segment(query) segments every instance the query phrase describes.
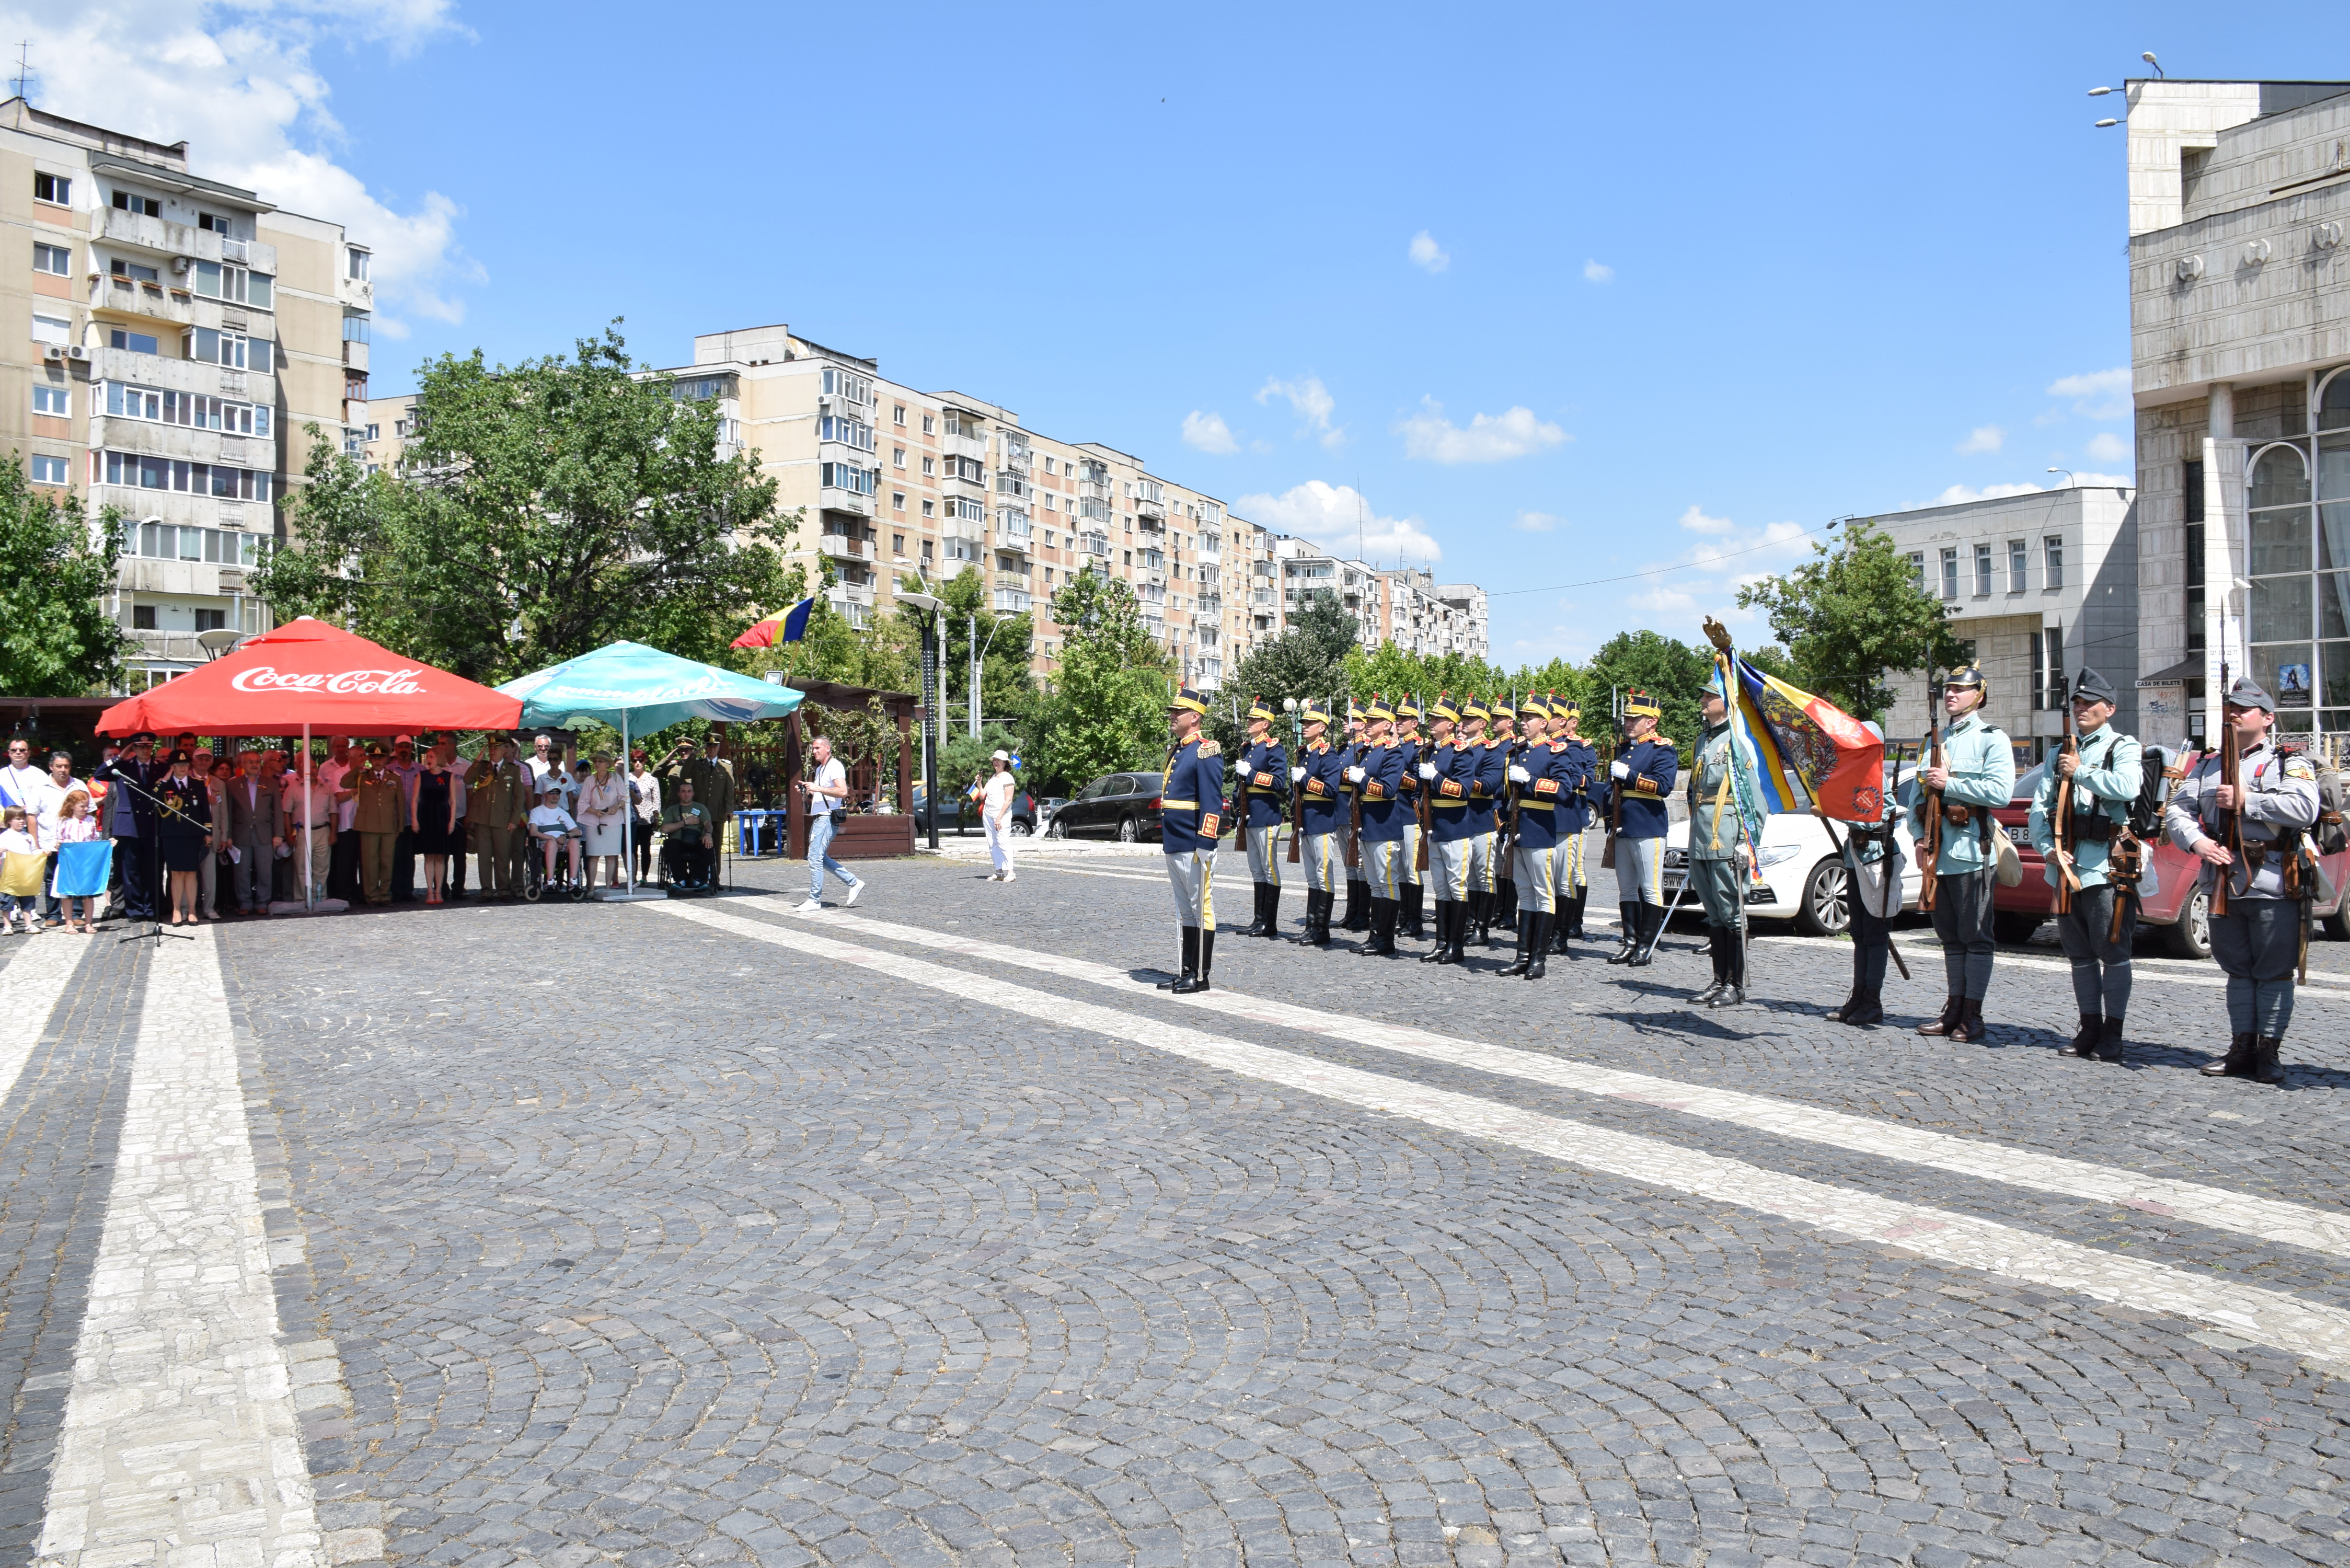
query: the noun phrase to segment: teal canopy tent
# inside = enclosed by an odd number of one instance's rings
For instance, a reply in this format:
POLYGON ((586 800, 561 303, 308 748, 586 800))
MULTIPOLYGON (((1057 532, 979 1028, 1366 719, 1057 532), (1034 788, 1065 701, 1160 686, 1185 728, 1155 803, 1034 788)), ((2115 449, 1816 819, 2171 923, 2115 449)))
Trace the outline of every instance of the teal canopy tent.
MULTIPOLYGON (((654 732, 691 717, 736 723, 790 715, 803 701, 799 691, 628 641, 621 641, 500 685, 498 692, 523 701, 520 721, 524 726, 573 727, 588 720, 605 723, 620 731, 625 772, 630 735, 654 732)), ((634 898, 633 810, 624 816, 624 863, 629 868, 629 897, 634 898)))

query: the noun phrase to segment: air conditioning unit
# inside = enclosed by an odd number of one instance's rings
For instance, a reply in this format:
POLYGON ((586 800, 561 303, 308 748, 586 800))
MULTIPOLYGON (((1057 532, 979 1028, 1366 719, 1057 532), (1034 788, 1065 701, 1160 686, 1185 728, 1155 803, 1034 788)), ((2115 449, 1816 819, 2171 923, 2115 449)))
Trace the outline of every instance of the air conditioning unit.
POLYGON ((43 355, 44 360, 61 361, 66 358, 66 349, 64 346, 50 345, 44 348, 43 355))
POLYGON ((176 275, 183 275, 190 271, 193 264, 193 258, 182 255, 173 257, 171 264, 172 271, 176 275))
POLYGON ((72 360, 87 360, 88 357, 88 350, 81 345, 73 345, 66 348, 64 357, 72 360))

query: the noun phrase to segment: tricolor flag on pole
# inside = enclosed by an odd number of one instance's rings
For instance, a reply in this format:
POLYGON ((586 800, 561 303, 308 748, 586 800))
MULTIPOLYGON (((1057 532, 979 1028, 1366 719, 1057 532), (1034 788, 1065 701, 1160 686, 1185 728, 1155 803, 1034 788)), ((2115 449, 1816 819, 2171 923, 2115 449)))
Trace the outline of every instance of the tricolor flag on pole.
POLYGON ((809 616, 816 599, 811 597, 801 600, 783 614, 767 618, 756 623, 732 642, 732 647, 747 649, 770 647, 777 643, 795 642, 803 639, 809 616))
POLYGON ((1738 688, 1733 719, 1755 747, 1763 811, 1770 813, 1809 811, 1816 804, 1825 815, 1841 821, 1876 823, 1881 819, 1884 742, 1836 706, 1764 672, 1733 654, 1738 688))

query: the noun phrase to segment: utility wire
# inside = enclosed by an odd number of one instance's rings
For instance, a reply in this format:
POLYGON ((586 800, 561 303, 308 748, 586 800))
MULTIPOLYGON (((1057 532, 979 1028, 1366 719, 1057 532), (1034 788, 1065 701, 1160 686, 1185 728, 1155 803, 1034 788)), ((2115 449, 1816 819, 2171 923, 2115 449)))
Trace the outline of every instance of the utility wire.
POLYGON ((1549 587, 1490 592, 1488 597, 1511 597, 1528 594, 1549 593, 1636 579, 1685 570, 1707 568, 1721 561, 1767 549, 1779 547, 1825 531, 1846 520, 1839 519, 1793 536, 1766 541, 1734 551, 1725 552, 1706 561, 1691 562, 1600 578, 1549 587))

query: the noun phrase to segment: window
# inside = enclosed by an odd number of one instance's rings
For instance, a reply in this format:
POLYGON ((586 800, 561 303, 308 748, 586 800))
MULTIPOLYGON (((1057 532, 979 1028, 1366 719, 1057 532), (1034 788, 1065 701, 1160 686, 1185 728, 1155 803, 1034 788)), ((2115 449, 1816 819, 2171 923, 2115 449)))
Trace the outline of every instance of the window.
POLYGON ((986 514, 983 504, 976 500, 966 498, 948 498, 944 516, 962 521, 984 522, 986 514))
POLYGON ((2025 541, 2020 540, 2008 541, 2008 592, 2020 593, 2025 591, 2027 585, 2028 550, 2025 541))
POLYGON ((346 277, 355 281, 367 281, 369 276, 370 254, 365 248, 349 245, 347 249, 347 265, 346 277))
POLYGON ((241 530, 208 528, 150 521, 125 530, 122 554, 151 558, 183 560, 250 566, 259 563, 261 545, 259 535, 241 530))
POLYGON ((2052 710, 2062 710, 2067 700, 2063 632, 2060 628, 2049 627, 2040 634, 2044 647, 2046 680, 2040 706, 2052 710))
MULTIPOLYGON (((198 261, 193 267, 192 292, 204 296, 249 305, 259 309, 271 309, 271 280, 267 275, 252 273, 244 267, 198 261)), ((346 316, 345 340, 367 341, 363 335, 353 339, 348 323, 355 318, 346 316)))
POLYGON ((904 492, 893 491, 891 494, 891 505, 893 511, 901 512, 905 510, 906 497, 904 492))
POLYGON ((111 204, 115 209, 126 211, 135 214, 154 217, 161 217, 161 203, 158 199, 118 189, 112 192, 111 204))
MULTIPOLYGON (((905 535, 899 532, 891 535, 893 556, 901 560, 905 556, 905 535)), ((902 504, 902 495, 897 499, 902 504)))
POLYGON ((923 434, 932 434, 935 431, 935 417, 926 413, 921 417, 921 430, 923 434))
POLYGON ((36 200, 63 205, 69 205, 71 202, 71 181, 69 177, 36 171, 34 178, 34 195, 36 200))
POLYGON ((110 259, 109 269, 111 275, 119 279, 152 284, 160 282, 160 275, 156 268, 151 265, 137 264, 118 257, 110 259))
POLYGON ((69 275, 71 262, 71 247, 36 242, 34 245, 34 267, 36 272, 59 276, 69 275))
POLYGON ((219 609, 198 608, 193 611, 195 629, 199 633, 211 630, 224 628, 225 611, 219 609))
POLYGON ((907 410, 905 405, 899 404, 893 406, 893 422, 896 426, 904 427, 907 423, 907 410))
POLYGON ((2051 590, 2060 588, 2064 583, 2064 560, 2063 541, 2060 535, 2045 536, 2043 543, 2043 588, 2051 590))
POLYGON ((1960 597, 1959 577, 1959 553, 1955 547, 1946 547, 1940 551, 1941 578, 1941 597, 1946 600, 1954 600, 1960 597))
POLYGON ((68 482, 68 462, 65 457, 36 454, 31 461, 31 477, 34 483, 66 485, 68 482))
POLYGON ((869 380, 841 369, 826 368, 821 374, 821 389, 824 394, 839 397, 848 403, 870 407, 875 401, 873 383, 869 380))
POLYGON ((157 607, 151 605, 133 605, 132 609, 132 629, 137 630, 157 630, 157 607))
POLYGON ((102 404, 109 416, 151 421, 240 435, 268 436, 271 432, 271 411, 266 405, 255 405, 192 393, 148 388, 123 382, 103 382, 102 404))
POLYGON ((366 426, 366 440, 369 441, 379 441, 380 437, 380 423, 371 422, 366 426))
MULTIPOLYGON (((933 556, 933 542, 928 539, 923 539, 920 543, 920 556, 925 563, 931 562, 933 556)), ((928 504, 924 504, 927 509, 928 504)))
MULTIPOLYGON (((920 513, 923 517, 928 518, 934 516, 935 502, 925 498, 920 504, 920 513)), ((927 555, 928 549, 927 543, 924 547, 927 555)))
POLYGON ((820 467, 820 483, 826 487, 837 488, 861 494, 873 494, 878 487, 879 471, 866 470, 850 463, 841 462, 821 462, 820 467))
MULTIPOLYGON (((104 483, 208 495, 222 499, 265 502, 272 500, 273 474, 217 463, 192 462, 151 454, 138 454, 107 451, 103 455, 104 483)), ((158 552, 141 548, 138 553, 150 556, 158 552)), ((203 558, 182 553, 178 558, 203 558)))
POLYGON ((907 466, 906 456, 906 450, 902 447, 892 447, 892 467, 902 470, 907 466))
POLYGON ((33 411, 36 414, 63 418, 70 417, 70 391, 68 386, 37 384, 33 387, 33 411))
POLYGON ((945 478, 984 483, 984 469, 980 460, 958 456, 950 456, 943 459, 945 478))
POLYGON ((109 346, 115 348, 152 355, 160 352, 158 339, 154 336, 120 328, 114 328, 109 330, 109 346))
POLYGON ((853 419, 839 416, 825 415, 819 421, 819 436, 822 441, 837 441, 867 451, 875 450, 875 435, 871 427, 853 419))
POLYGON ((219 365, 225 369, 250 369, 265 374, 271 370, 272 345, 268 340, 238 333, 197 327, 182 334, 182 358, 219 365))
POLYGON ((926 475, 934 475, 936 472, 936 460, 929 455, 925 455, 921 462, 921 472, 926 475))
POLYGON ((227 235, 230 232, 231 220, 224 216, 209 213, 199 212, 197 227, 202 231, 227 235))
POLYGON ((1988 597, 1992 592, 1993 561, 1993 548, 1987 543, 1978 543, 1974 548, 1975 594, 1979 597, 1988 597))
POLYGON ((368 343, 371 341, 371 316, 365 314, 353 313, 346 315, 343 318, 342 339, 347 342, 368 343))
POLYGON ((45 344, 63 346, 68 343, 70 335, 70 323, 66 319, 36 313, 32 317, 32 337, 35 341, 45 344))

